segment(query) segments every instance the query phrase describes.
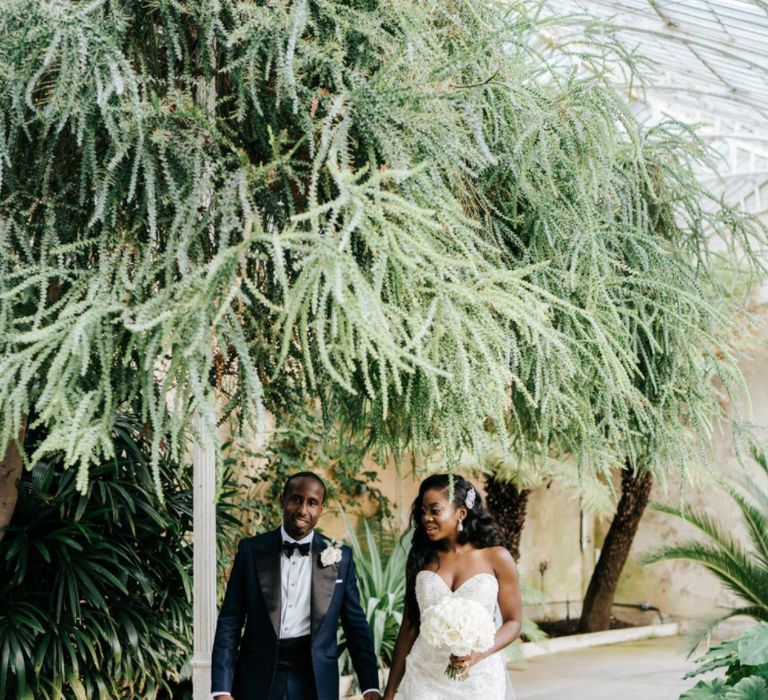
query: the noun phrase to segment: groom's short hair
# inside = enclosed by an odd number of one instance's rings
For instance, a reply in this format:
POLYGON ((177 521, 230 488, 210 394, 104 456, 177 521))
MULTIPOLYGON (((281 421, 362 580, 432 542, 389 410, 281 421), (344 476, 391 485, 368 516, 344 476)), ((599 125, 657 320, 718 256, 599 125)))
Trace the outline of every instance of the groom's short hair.
POLYGON ((313 479, 319 483, 323 489, 323 504, 327 493, 327 488, 322 478, 315 473, 310 471, 302 471, 289 476, 285 481, 282 494, 283 499, 287 496, 290 483, 294 480, 301 478, 308 478, 313 479))

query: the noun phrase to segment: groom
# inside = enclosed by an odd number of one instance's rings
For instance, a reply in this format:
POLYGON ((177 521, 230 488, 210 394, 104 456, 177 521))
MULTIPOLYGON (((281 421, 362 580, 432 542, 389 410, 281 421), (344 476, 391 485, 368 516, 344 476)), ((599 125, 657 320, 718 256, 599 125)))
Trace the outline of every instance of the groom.
POLYGON ((313 472, 300 472, 287 479, 282 494, 283 522, 279 529, 242 540, 239 545, 218 619, 212 655, 212 692, 223 700, 339 700, 337 629, 339 619, 344 630, 353 665, 366 700, 379 700, 377 662, 370 630, 360 603, 351 551, 347 546, 335 546, 313 530, 323 510, 326 491, 323 481, 313 472))

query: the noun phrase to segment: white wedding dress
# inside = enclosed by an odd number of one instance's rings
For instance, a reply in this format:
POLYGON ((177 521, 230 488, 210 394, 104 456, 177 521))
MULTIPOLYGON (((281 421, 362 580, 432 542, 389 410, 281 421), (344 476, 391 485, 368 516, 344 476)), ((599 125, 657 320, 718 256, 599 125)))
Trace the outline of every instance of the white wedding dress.
MULTIPOLYGON (((398 690, 395 696, 396 700, 515 700, 501 652, 492 654, 470 668, 467 681, 458 681, 450 678, 444 673, 449 661, 448 652, 438 650, 429 644, 419 635, 406 659, 406 669, 398 690)), ((473 576, 452 592, 441 576, 434 572, 425 570, 418 573, 416 580, 416 596, 420 611, 437 603, 447 594, 475 601, 483 605, 493 617, 497 608, 498 584, 496 577, 488 573, 481 573, 473 576)))

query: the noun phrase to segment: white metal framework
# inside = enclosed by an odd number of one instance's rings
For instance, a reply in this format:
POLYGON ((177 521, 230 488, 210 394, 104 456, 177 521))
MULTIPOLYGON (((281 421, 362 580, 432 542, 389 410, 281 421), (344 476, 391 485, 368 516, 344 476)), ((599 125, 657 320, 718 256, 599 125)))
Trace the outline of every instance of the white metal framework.
POLYGON ((193 475, 193 626, 194 633, 192 662, 193 700, 209 700, 211 696, 211 652, 215 631, 217 607, 216 582, 217 578, 216 535, 216 466, 215 451, 210 437, 206 435, 200 414, 196 413, 194 421, 197 438, 192 450, 194 470, 193 475))
POLYGON ((668 117, 701 125, 701 134, 712 141, 723 156, 723 165, 718 178, 712 178, 711 187, 731 202, 738 203, 746 210, 766 216, 768 212, 768 0, 549 0, 546 10, 554 15, 579 13, 604 20, 614 29, 622 44, 646 64, 645 74, 650 78, 642 85, 628 85, 618 73, 616 82, 646 120, 653 122, 668 117))

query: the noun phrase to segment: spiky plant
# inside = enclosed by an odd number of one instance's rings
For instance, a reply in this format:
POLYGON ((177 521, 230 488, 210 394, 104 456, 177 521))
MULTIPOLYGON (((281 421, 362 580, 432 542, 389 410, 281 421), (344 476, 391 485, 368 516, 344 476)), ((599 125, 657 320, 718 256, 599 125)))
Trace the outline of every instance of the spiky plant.
MULTIPOLYGON (((705 512, 685 507, 681 510, 670 505, 654 504, 655 509, 691 524, 704 536, 704 540, 690 540, 664 546, 645 555, 642 560, 647 564, 665 560, 688 560, 703 566, 740 599, 740 603, 729 608, 721 615, 704 621, 696 642, 722 622, 734 616, 748 616, 760 621, 768 621, 768 489, 756 479, 750 477, 746 486, 728 482, 722 487, 737 508, 749 542, 741 542, 714 517, 705 512)), ((768 476, 768 461, 764 452, 754 451, 755 461, 764 476, 768 476)))
MULTIPOLYGON (((402 619, 406 584, 405 568, 411 535, 409 531, 395 541, 393 546, 388 552, 380 546, 369 526, 367 520, 363 519, 364 541, 360 540, 343 508, 339 506, 340 513, 346 526, 346 540, 352 548, 357 571, 357 581, 362 607, 366 614, 373 638, 377 659, 381 669, 390 665, 396 639, 402 619)), ((339 665, 341 673, 351 673, 351 663, 343 630, 339 629, 338 635, 341 652, 339 656, 339 665)))

